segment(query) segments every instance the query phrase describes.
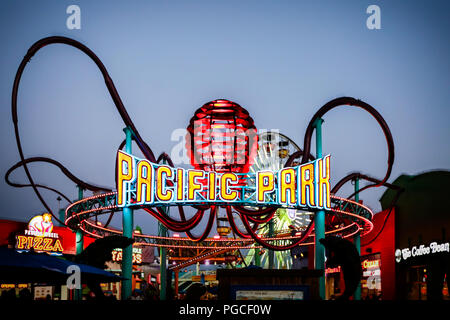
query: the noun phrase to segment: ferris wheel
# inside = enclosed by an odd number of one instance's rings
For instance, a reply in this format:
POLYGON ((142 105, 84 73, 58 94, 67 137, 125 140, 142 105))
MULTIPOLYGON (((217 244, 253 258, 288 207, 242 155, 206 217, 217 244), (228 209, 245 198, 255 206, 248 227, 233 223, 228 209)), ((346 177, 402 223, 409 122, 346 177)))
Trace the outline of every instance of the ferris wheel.
MULTIPOLYGON (((250 172, 254 173, 265 170, 278 171, 284 168, 289 157, 295 153, 301 154, 301 150, 296 143, 285 135, 276 131, 269 131, 258 134, 258 150, 254 162, 250 168, 250 172)), ((276 226, 275 231, 282 231, 282 229, 286 230, 287 227, 294 230, 301 232, 307 229, 312 220, 313 213, 301 210, 285 208, 280 208, 275 215, 274 222, 276 226)), ((291 166, 296 166, 300 164, 298 161, 300 159, 295 159, 291 166)))
MULTIPOLYGON (((250 166, 249 170, 252 174, 261 171, 268 170, 276 172, 285 167, 289 158, 295 153, 301 156, 301 150, 295 142, 286 136, 276 131, 269 131, 258 134, 258 147, 254 163, 250 166)), ((314 213, 302 210, 286 208, 281 207, 277 209, 271 221, 260 226, 257 234, 268 236, 275 236, 278 234, 284 234, 288 233, 295 234, 306 232, 313 219, 314 213)), ((292 263, 291 256, 289 251, 277 251, 275 254, 275 263, 277 268, 289 268, 292 263)), ((263 250, 260 258, 262 266, 266 267, 268 264, 268 252, 263 250)), ((249 264, 254 258, 255 252, 249 252, 245 260, 249 264)), ((299 159, 295 159, 290 166, 296 166, 300 164, 299 159)), ((250 178, 248 184, 255 184, 256 182, 254 178, 250 178)))

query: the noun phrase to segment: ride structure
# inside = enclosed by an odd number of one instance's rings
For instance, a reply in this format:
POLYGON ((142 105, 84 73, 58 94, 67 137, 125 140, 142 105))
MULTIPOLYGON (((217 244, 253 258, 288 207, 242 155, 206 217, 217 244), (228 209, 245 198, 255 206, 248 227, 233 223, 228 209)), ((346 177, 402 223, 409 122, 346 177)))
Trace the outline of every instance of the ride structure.
MULTIPOLYGON (((12 115, 16 140, 20 161, 10 168, 5 175, 6 182, 13 187, 31 187, 45 208, 57 221, 77 231, 98 238, 118 234, 134 239, 136 245, 150 246, 162 248, 195 248, 203 253, 169 267, 175 271, 210 257, 241 249, 266 249, 270 252, 288 250, 298 246, 315 245, 315 269, 324 269, 324 248, 317 242, 326 235, 339 235, 345 238, 354 238, 356 242, 372 230, 372 211, 358 201, 359 194, 368 188, 384 186, 394 188, 387 181, 390 176, 394 159, 394 143, 389 127, 381 115, 368 103, 349 97, 341 97, 328 102, 318 110, 309 123, 304 136, 303 150, 285 136, 278 134, 280 149, 276 151, 282 160, 275 164, 272 158, 269 168, 262 162, 263 157, 274 152, 273 145, 274 140, 267 135, 259 135, 252 119, 246 110, 236 103, 225 99, 220 99, 209 102, 196 111, 189 124, 186 144, 194 170, 181 171, 175 167, 169 156, 163 152, 157 159, 149 146, 140 135, 127 112, 110 76, 100 59, 87 47, 78 41, 64 37, 50 37, 39 40, 31 46, 18 68, 12 91, 12 115), (95 63, 102 74, 111 97, 124 123, 125 139, 119 146, 116 172, 117 190, 90 184, 76 177, 60 163, 52 159, 43 157, 25 158, 20 138, 17 108, 17 99, 20 80, 26 65, 34 54, 45 46, 57 43, 73 46, 88 55, 95 63), (297 193, 294 203, 279 201, 284 193, 279 192, 283 186, 274 187, 281 179, 279 174, 285 170, 292 175, 284 181, 294 188, 284 194, 290 196, 305 184, 311 183, 305 190, 306 194, 317 187, 316 181, 310 177, 320 169, 324 170, 327 157, 322 156, 322 118, 330 110, 341 106, 361 108, 373 116, 380 126, 385 136, 388 148, 387 170, 383 178, 379 179, 357 172, 347 175, 332 187, 313 191, 309 202, 300 204, 301 193, 297 193), (45 162, 57 166, 80 190, 79 200, 74 202, 57 190, 35 182, 27 166, 34 162, 45 162), (166 228, 176 232, 186 232, 186 238, 163 235, 148 235, 133 233, 133 209, 142 209, 154 217, 166 228), (63 222, 56 216, 40 193, 39 189, 47 189, 55 192, 69 203, 63 222), (371 182, 345 199, 335 195, 346 182, 362 180, 371 182), (292 210, 300 223, 276 228, 277 210, 292 210), (23 167, 29 182, 24 184, 10 181, 9 175, 18 167, 23 167), (119 231, 108 227, 115 212, 122 212, 123 230, 119 231), (147 197, 154 189, 156 202, 137 202, 139 185, 147 197), (194 235, 191 230, 199 225, 206 214, 207 218, 206 226, 200 235, 194 235), (133 140, 146 159, 138 159, 130 153, 133 140), (314 193, 324 191, 323 206, 314 204, 314 193), (221 237, 208 238, 215 220, 221 237), (185 187, 175 188, 184 177, 188 179, 190 174, 195 178, 185 187), (173 218, 167 211, 170 206, 176 207, 179 218, 173 218), (314 131, 316 140, 316 155, 311 154, 311 142, 314 131), (190 217, 183 211, 186 206, 192 207, 195 213, 190 217), (97 223, 99 215, 109 215, 105 224, 97 223), (134 180, 131 173, 135 164, 138 171, 138 177, 134 180), (93 191, 93 196, 83 197, 83 190, 93 191), (117 194, 125 187, 126 198, 117 194), (182 197, 176 202, 169 194, 182 197), (294 147, 290 152, 281 151, 289 147, 294 147), (234 238, 227 237, 232 231, 234 238)), ((124 278, 131 278, 131 245, 124 249, 122 268, 124 278)), ((131 280, 123 284, 122 298, 127 299, 131 294, 131 280)), ((324 277, 320 283, 320 295, 324 297, 324 277)))

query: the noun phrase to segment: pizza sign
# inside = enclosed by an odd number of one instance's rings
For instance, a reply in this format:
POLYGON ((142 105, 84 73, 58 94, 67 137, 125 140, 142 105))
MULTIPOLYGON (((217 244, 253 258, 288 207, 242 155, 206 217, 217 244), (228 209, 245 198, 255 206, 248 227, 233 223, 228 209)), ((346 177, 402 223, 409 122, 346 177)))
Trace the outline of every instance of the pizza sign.
POLYGON ((44 213, 44 214, 33 217, 28 224, 28 228, 23 233, 16 236, 16 249, 21 250, 32 250, 38 252, 63 253, 63 247, 58 234, 53 232, 53 227, 52 216, 48 213, 44 213))

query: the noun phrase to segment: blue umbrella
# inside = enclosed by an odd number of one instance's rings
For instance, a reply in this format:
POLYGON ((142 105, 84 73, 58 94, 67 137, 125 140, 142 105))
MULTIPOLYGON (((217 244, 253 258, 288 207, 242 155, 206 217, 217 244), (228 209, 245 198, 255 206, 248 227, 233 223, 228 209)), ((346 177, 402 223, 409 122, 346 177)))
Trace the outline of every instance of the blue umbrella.
POLYGON ((81 274, 81 282, 85 283, 89 281, 94 281, 102 283, 120 281, 122 278, 114 274, 101 269, 84 264, 77 263, 45 254, 25 253, 19 253, 14 250, 6 248, 0 248, 0 282, 17 283, 26 283, 30 282, 37 283, 41 282, 46 283, 65 283, 70 275, 70 273, 67 273, 69 266, 75 266, 79 267, 81 274))

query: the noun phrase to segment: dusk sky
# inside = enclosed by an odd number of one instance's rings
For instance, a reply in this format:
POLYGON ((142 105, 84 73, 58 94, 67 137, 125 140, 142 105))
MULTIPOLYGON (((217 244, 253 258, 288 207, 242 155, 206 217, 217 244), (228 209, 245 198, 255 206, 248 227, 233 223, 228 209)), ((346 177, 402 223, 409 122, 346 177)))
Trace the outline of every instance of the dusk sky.
MULTIPOLYGON (((210 100, 225 98, 236 102, 248 110, 258 129, 277 129, 302 147, 305 130, 313 114, 329 100, 342 96, 351 96, 367 102, 379 111, 390 127, 395 142, 395 160, 390 182, 402 174, 414 175, 426 171, 450 168, 450 109, 448 105, 450 98, 450 1, 323 1, 255 1, 251 0, 203 1, 21 1, 6 0, 0 2, 0 34, 2 41, 0 65, 0 116, 1 142, 0 174, 1 218, 23 221, 43 212, 44 208, 31 188, 16 189, 7 185, 3 178, 7 170, 19 160, 11 117, 11 91, 17 68, 30 46, 40 38, 57 35, 74 38, 92 49, 104 63, 135 125, 155 154, 170 153, 180 140, 172 141, 171 136, 175 129, 186 128, 196 109, 210 100), (66 8, 74 3, 81 8, 81 29, 68 30, 66 8), (374 4, 381 8, 381 29, 368 30, 366 8, 374 4)), ((124 138, 123 124, 95 64, 77 49, 62 45, 51 45, 39 51, 25 69, 19 91, 18 105, 19 125, 25 157, 44 156, 59 161, 78 177, 91 183, 114 188, 114 169, 117 147, 124 138)), ((375 120, 361 109, 342 107, 325 114, 323 128, 323 151, 332 155, 332 185, 351 172, 357 171, 382 179, 387 168, 387 146, 382 132, 375 120)), ((56 168, 46 164, 34 164, 30 166, 35 182, 56 188, 73 199, 77 197, 77 187, 56 168)), ((137 211, 134 224, 141 226, 146 234, 156 234, 157 220, 145 213, 137 211)), ((375 213, 381 209, 378 201, 385 188, 367 190, 360 196, 375 213)), ((57 194, 41 191, 52 208, 58 210, 57 194)), ((28 183, 24 171, 21 167, 11 177, 13 181, 28 183)), ((350 183, 340 190, 339 196, 348 196, 354 187, 350 183)), ((120 228, 120 213, 112 224, 120 228)), ((136 156, 142 156, 133 145, 136 156)))

